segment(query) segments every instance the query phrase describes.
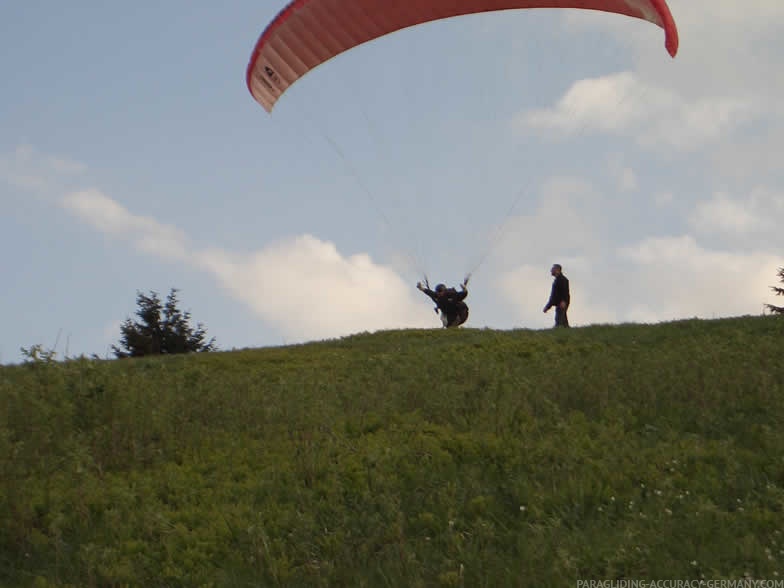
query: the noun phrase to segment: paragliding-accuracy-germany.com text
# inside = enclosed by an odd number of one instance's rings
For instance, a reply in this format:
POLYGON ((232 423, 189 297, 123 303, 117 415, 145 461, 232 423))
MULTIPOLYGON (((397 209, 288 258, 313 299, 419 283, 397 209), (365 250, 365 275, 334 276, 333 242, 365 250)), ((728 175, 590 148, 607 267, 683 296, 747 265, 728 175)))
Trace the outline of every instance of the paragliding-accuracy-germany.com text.
POLYGON ((681 579, 652 580, 638 579, 604 580, 577 580, 577 588, 784 588, 784 579, 767 580, 759 579, 744 578, 742 579, 681 579))

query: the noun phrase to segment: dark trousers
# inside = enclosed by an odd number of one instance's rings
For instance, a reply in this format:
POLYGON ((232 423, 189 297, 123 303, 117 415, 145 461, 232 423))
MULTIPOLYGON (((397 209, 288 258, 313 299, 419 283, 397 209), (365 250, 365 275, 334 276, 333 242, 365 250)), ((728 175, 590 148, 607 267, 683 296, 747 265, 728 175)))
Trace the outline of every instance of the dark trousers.
POLYGON ((567 312, 568 308, 562 309, 558 306, 556 306, 555 311, 555 327, 569 327, 567 312))
POLYGON ((456 314, 442 315, 442 321, 445 327, 450 328, 459 326, 466 322, 469 312, 469 308, 465 305, 461 305, 457 310, 456 314))

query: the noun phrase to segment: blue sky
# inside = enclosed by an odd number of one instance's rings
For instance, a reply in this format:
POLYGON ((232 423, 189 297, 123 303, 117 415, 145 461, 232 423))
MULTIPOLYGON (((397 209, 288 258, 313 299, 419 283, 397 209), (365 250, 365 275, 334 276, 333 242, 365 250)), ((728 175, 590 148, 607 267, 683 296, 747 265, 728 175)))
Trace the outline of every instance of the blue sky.
POLYGON ((649 23, 612 15, 563 10, 514 11, 450 19, 401 31, 336 57, 297 82, 268 115, 245 88, 245 69, 257 37, 285 2, 138 2, 131 7, 96 2, 60 3, 29 0, 0 6, 0 205, 0 240, 4 267, 0 304, 0 364, 20 361, 19 348, 40 343, 62 355, 106 354, 119 337, 119 324, 134 312, 136 291, 180 289, 181 306, 203 323, 222 349, 288 344, 381 329, 441 326, 426 298, 414 288, 425 271, 431 280, 457 284, 471 269, 469 327, 549 329, 554 318, 541 312, 550 287, 549 265, 560 261, 572 284, 571 323, 579 325, 761 314, 784 258, 783 75, 784 4, 777 0, 670 0, 682 47, 674 61, 665 53, 663 31, 649 23))

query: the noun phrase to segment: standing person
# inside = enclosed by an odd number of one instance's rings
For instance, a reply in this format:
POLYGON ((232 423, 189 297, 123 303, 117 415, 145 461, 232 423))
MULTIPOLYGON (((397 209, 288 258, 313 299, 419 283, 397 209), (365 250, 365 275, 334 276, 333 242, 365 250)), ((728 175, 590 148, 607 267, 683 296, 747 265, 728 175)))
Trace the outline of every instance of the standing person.
POLYGON ((416 287, 431 298, 436 305, 436 311, 440 311, 442 323, 445 328, 456 327, 461 325, 467 320, 469 312, 468 307, 464 301, 468 294, 465 282, 461 285, 461 291, 459 292, 454 288, 448 288, 443 284, 436 285, 435 291, 431 290, 419 282, 416 287))
POLYGON ((569 281, 562 272, 562 266, 559 264, 554 264, 551 269, 551 274, 554 278, 552 285, 551 294, 549 299, 543 310, 546 314, 550 308, 555 307, 555 327, 569 327, 567 312, 570 302, 570 298, 569 281))

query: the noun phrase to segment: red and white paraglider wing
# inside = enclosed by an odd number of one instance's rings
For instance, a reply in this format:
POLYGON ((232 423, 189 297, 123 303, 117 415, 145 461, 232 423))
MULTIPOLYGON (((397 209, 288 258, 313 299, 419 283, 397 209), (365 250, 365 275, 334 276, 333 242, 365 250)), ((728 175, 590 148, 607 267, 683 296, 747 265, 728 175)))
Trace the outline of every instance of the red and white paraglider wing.
POLYGON ((647 20, 663 28, 665 32, 665 45, 670 55, 675 56, 678 48, 678 35, 676 26, 665 0, 465 0, 458 2, 451 0, 293 0, 270 23, 259 38, 247 69, 246 81, 251 94, 267 111, 271 111, 275 103, 291 84, 312 69, 339 54, 358 45, 398 30, 423 23, 455 16, 499 10, 541 8, 562 8, 598 10, 647 20))

